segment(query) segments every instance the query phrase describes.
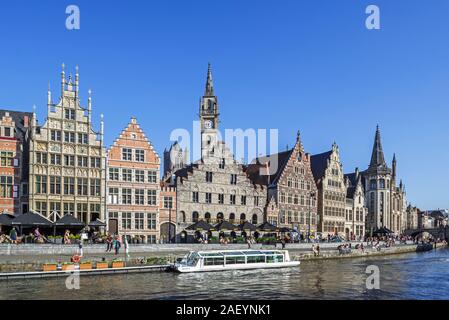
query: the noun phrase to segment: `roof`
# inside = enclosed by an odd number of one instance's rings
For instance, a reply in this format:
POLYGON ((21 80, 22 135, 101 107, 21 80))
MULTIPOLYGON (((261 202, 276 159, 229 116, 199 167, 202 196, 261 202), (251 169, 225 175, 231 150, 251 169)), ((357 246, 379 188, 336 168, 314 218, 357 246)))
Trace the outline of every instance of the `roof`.
POLYGON ((22 140, 25 136, 25 134, 29 128, 24 126, 24 116, 28 116, 29 120, 29 122, 28 126, 31 126, 31 120, 33 116, 33 112, 25 112, 0 109, 0 118, 4 117, 6 113, 9 113, 9 115, 13 120, 15 122, 16 132, 16 137, 22 140))
POLYGON ((54 226, 69 227, 84 227, 85 225, 85 224, 74 217, 73 215, 68 214, 58 220, 54 223, 54 226))
POLYGON ((328 160, 330 157, 333 151, 331 150, 326 152, 314 155, 311 156, 311 166, 312 172, 316 181, 320 180, 324 175, 328 165, 328 160))
POLYGON ((253 183, 263 185, 276 184, 281 176, 282 173, 288 162, 294 149, 291 149, 286 151, 262 157, 256 158, 251 164, 246 167, 246 172, 249 178, 253 183), (266 168, 267 163, 270 168, 272 167, 271 165, 277 162, 277 170, 273 174, 269 175, 260 175, 260 168, 266 168))

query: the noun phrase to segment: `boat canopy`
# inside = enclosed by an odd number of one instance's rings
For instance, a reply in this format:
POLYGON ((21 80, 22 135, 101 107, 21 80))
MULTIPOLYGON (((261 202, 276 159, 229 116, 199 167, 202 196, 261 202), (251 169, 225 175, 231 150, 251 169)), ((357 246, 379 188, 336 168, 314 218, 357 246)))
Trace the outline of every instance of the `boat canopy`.
POLYGON ((264 255, 282 255, 285 253, 284 252, 277 250, 262 250, 258 251, 254 250, 245 250, 241 251, 221 251, 197 252, 197 254, 201 257, 214 257, 235 256, 245 256, 264 255))

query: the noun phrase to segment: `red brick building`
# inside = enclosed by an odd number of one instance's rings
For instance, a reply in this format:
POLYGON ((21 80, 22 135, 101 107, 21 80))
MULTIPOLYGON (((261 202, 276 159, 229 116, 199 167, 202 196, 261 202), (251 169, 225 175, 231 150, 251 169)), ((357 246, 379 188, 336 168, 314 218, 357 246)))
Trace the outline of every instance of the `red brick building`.
POLYGON ((0 213, 19 214, 28 212, 28 165, 29 135, 31 124, 33 117, 33 113, 0 110, 0 213))
POLYGON ((107 178, 107 221, 109 233, 115 234, 126 235, 129 242, 155 243, 159 238, 159 213, 160 191, 160 158, 134 117, 113 144, 108 151, 107 158, 108 173, 107 178))

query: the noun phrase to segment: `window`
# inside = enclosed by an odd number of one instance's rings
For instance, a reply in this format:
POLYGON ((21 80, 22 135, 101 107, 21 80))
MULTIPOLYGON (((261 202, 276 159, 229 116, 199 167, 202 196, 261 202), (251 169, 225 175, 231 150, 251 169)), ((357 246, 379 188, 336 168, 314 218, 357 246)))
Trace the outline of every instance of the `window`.
POLYGON ((143 189, 135 189, 135 204, 138 205, 144 205, 144 196, 145 190, 143 189))
POLYGON ((235 205, 236 203, 236 195, 230 195, 230 203, 231 205, 235 205))
POLYGON ((132 213, 130 212, 123 212, 122 215, 122 228, 125 229, 131 229, 132 213))
POLYGON ((50 154, 50 164, 53 165, 61 165, 61 155, 59 154, 50 154))
POLYGON ((39 194, 46 194, 47 192, 47 176, 40 175, 36 175, 36 182, 35 180, 36 188, 36 193, 39 194))
POLYGON ((86 223, 88 222, 87 219, 88 211, 88 207, 87 203, 77 203, 77 213, 78 219, 86 223))
POLYGON ((144 162, 145 160, 145 150, 135 150, 135 161, 140 162, 144 162))
POLYGON ((7 137, 11 137, 11 128, 9 127, 5 127, 4 130, 4 136, 7 137))
POLYGON ((199 220, 199 216, 198 211, 197 213, 196 211, 192 213, 192 222, 198 222, 199 220))
POLYGON ((120 180, 119 179, 119 168, 109 168, 109 180, 116 181, 120 180))
POLYGON ((47 203, 45 202, 36 202, 36 211, 40 214, 44 216, 47 216, 47 203))
POLYGON ((71 155, 64 155, 64 165, 67 166, 74 166, 75 164, 75 156, 71 155))
POLYGON ((211 172, 206 172, 206 182, 212 183, 213 181, 213 173, 211 172))
POLYGON ((246 220, 246 216, 243 212, 240 216, 240 224, 243 224, 246 220))
POLYGON ((254 206, 259 206, 259 196, 255 196, 254 199, 254 206))
POLYGON ((110 204, 118 204, 119 194, 119 188, 109 188, 108 200, 110 204))
POLYGON ((258 218, 257 214, 253 214, 252 219, 252 223, 253 225, 257 225, 258 223, 258 218))
POLYGON ((125 189, 122 189, 122 204, 132 204, 132 189, 127 188, 123 188, 125 189))
POLYGON ((192 192, 192 202, 194 203, 198 203, 199 201, 199 193, 197 192, 192 192))
POLYGON ((164 197, 164 209, 171 209, 173 206, 173 198, 171 197, 164 197))
POLYGON ((122 151, 122 160, 128 161, 132 161, 132 149, 128 148, 123 148, 122 151))
POLYGON ((50 138, 52 141, 56 141, 60 142, 61 140, 61 131, 57 130, 51 130, 50 134, 50 138))
POLYGON ((75 110, 69 109, 65 109, 65 119, 71 120, 75 120, 75 110))
POLYGON ((13 152, 8 152, 2 151, 0 154, 0 165, 3 166, 13 166, 13 152))
POLYGON ((74 215, 75 213, 75 207, 74 203, 64 203, 64 210, 63 214, 66 215, 74 215))
POLYGON ((91 196, 100 196, 101 192, 101 183, 100 179, 90 179, 90 192, 91 196))
POLYGON ((65 131, 64 134, 64 141, 67 143, 73 143, 77 142, 75 140, 75 133, 73 132, 69 132, 65 131))
POLYGON ((13 195, 13 178, 10 176, 0 176, 0 197, 3 198, 11 198, 13 195))
POLYGON ((218 197, 218 203, 220 204, 224 204, 224 194, 219 194, 218 197))
POLYGON ((370 189, 372 189, 372 190, 377 188, 377 184, 375 179, 371 179, 370 182, 370 189))
MULTIPOLYGON (((45 153, 37 152, 36 155, 36 162, 39 164, 46 164, 48 163, 47 158, 47 153, 45 153)), ((2 162, 3 164, 3 161, 2 162)))
POLYGON ((64 194, 67 195, 74 195, 75 193, 75 178, 71 177, 64 177, 64 194))
POLYGON ((286 193, 282 192, 280 194, 280 203, 285 203, 285 194, 286 193))
POLYGON ((246 203, 247 197, 245 196, 241 196, 241 205, 246 205, 246 203))
POLYGON ((84 133, 78 133, 78 143, 81 144, 88 144, 88 135, 84 133))
POLYGON ((223 159, 225 158, 221 159, 221 161, 219 165, 219 169, 224 169, 225 167, 225 159, 223 159))
POLYGON ((157 222, 157 217, 156 213, 148 213, 147 216, 147 228, 150 230, 156 230, 157 222))
POLYGON ((52 194, 61 194, 61 177, 50 176, 50 188, 49 193, 52 194))
POLYGON ((237 183, 237 175, 235 174, 231 174, 231 182, 230 180, 231 185, 236 185, 237 183))
POLYGON ((50 213, 57 212, 59 215, 61 212, 61 203, 57 202, 50 202, 50 213))
POLYGON ((92 203, 91 205, 90 203, 90 211, 91 221, 93 221, 99 218, 100 216, 100 204, 96 203, 92 203))
POLYGON ((122 169, 122 180, 125 181, 131 182, 132 180, 132 170, 130 169, 122 169))
POLYGON ((80 156, 78 156, 78 166, 81 167, 88 167, 88 157, 80 156))
POLYGON ((212 193, 206 193, 206 198, 205 196, 206 201, 205 199, 206 203, 210 204, 211 202, 212 204, 212 193))
POLYGON ((98 157, 92 157, 91 160, 91 168, 100 168, 101 164, 101 159, 98 157))
POLYGON ((157 172, 152 170, 150 171, 148 171, 148 182, 151 183, 157 183, 157 172))
POLYGON ((88 196, 88 179, 86 178, 78 178, 77 181, 77 194, 80 195, 84 196, 88 196))
POLYGON ((211 218, 211 214, 208 212, 206 212, 205 215, 205 219, 207 223, 210 223, 211 218))
POLYGON ((148 205, 150 205, 155 206, 157 203, 157 191, 155 190, 148 190, 147 193, 147 197, 148 197, 147 201, 148 205))
POLYGON ((135 229, 139 230, 143 230, 144 228, 144 213, 140 212, 136 212, 135 215, 135 229))
POLYGON ((380 179, 379 182, 379 188, 384 189, 385 187, 385 179, 380 179))
POLYGON ((144 182, 144 179, 145 175, 144 170, 135 170, 135 181, 138 182, 144 182))

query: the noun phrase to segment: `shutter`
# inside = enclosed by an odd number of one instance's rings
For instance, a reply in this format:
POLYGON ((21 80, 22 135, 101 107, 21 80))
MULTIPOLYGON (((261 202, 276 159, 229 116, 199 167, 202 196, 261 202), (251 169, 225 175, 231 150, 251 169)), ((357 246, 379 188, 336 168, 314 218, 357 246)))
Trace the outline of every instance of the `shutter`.
POLYGON ((15 167, 19 166, 19 159, 13 159, 14 161, 13 160, 14 166, 15 167))

